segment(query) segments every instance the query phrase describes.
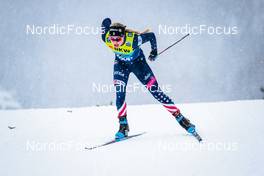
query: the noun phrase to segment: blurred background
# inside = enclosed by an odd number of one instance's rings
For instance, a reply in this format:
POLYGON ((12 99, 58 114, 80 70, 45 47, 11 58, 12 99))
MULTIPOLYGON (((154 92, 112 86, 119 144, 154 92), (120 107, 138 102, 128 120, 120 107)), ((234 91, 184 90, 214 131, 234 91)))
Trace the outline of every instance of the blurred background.
MULTIPOLYGON (((167 93, 176 103, 205 102, 250 99, 262 99, 264 95, 264 12, 264 0, 249 1, 245 0, 217 0, 213 1, 205 0, 190 0, 186 1, 174 0, 163 1, 159 0, 135 1, 118 0, 114 1, 93 1, 81 0, 77 1, 65 0, 51 0, 41 1, 37 0, 17 1, 0 0, 0 109, 27 108, 79 107, 84 106, 107 105, 115 102, 115 96, 113 91, 103 92, 94 91, 93 85, 111 85, 113 77, 112 73, 114 54, 105 46, 97 29, 105 17, 110 17, 112 21, 126 24, 128 28, 136 29, 142 31, 148 27, 156 34, 158 45, 160 51, 184 35, 179 33, 170 35, 159 32, 159 25, 176 26, 183 26, 187 24, 191 26, 200 26, 198 25, 237 27, 237 35, 212 35, 205 33, 197 35, 192 35, 160 56, 155 62, 149 63, 160 84, 170 85, 171 91, 167 93), (88 35, 71 34, 67 35, 53 35, 49 34, 37 35, 27 34, 27 25, 34 26, 50 26, 54 25, 65 26, 69 24, 77 26, 93 26, 94 34, 88 35)), ((150 104, 157 103, 148 92, 137 91, 127 94, 127 104, 150 104)), ((143 47, 147 58, 150 51, 150 46, 147 42, 143 47)), ((128 84, 139 83, 132 73, 128 84)))

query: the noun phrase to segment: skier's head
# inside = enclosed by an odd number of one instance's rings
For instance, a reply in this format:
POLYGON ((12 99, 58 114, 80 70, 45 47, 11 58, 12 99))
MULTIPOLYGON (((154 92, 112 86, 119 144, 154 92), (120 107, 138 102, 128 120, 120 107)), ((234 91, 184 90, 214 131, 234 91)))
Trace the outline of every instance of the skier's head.
POLYGON ((125 43, 125 36, 126 32, 129 32, 134 33, 138 35, 146 33, 150 31, 149 29, 144 30, 146 31, 140 32, 136 30, 131 29, 127 29, 125 25, 121 23, 115 22, 117 23, 112 23, 109 30, 109 38, 110 40, 113 44, 115 48, 117 48, 121 46, 121 45, 125 43))
POLYGON ((120 23, 115 23, 111 24, 109 31, 109 38, 112 43, 113 43, 114 47, 118 48, 119 47, 124 43, 126 26, 120 23))
POLYGON ((126 26, 120 23, 112 23, 109 30, 109 35, 112 36, 121 36, 121 37, 125 35, 126 26))

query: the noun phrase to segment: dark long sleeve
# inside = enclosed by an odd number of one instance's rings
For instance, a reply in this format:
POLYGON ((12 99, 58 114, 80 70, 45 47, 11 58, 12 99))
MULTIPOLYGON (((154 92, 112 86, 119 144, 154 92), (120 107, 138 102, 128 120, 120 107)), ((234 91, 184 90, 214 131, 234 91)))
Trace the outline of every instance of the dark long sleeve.
POLYGON ((140 34, 138 40, 138 45, 140 45, 146 43, 146 42, 150 42, 151 46, 151 48, 152 50, 157 49, 157 43, 155 35, 153 32, 149 32, 149 33, 140 34))

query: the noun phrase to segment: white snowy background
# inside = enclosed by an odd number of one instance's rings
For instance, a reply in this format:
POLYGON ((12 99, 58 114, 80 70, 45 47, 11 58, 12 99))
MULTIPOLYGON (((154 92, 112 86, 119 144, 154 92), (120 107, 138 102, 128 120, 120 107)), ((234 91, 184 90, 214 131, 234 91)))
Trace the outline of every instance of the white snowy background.
POLYGON ((264 100, 252 100, 250 101, 237 101, 212 103, 178 104, 185 115, 189 117, 196 126, 204 140, 200 145, 194 137, 187 134, 161 105, 132 105, 128 107, 130 129, 132 134, 146 131, 147 133, 139 137, 93 150, 84 150, 85 145, 89 147, 100 144, 112 139, 115 131, 118 127, 114 106, 79 108, 71 108, 5 111, 0 111, 0 167, 0 175, 7 176, 56 176, 60 175, 67 176, 77 175, 82 176, 133 176, 137 175, 168 176, 180 175, 193 176, 221 176, 226 175, 253 176, 260 176, 264 175, 263 162, 263 134, 264 100))
MULTIPOLYGON (((204 34, 191 36, 164 54, 155 62, 150 64, 160 84, 172 86, 172 90, 169 94, 176 103, 232 100, 243 99, 256 99, 264 97, 259 88, 264 85, 264 60, 263 56, 264 4, 262 0, 249 1, 245 0, 219 0, 213 1, 203 0, 199 1, 193 0, 184 2, 179 0, 159 1, 127 1, 121 0, 113 1, 91 1, 51 0, 41 1, 37 0, 17 1, 0 0, 0 86, 5 90, 14 92, 16 100, 25 108, 66 107, 75 107, 95 105, 105 105, 115 100, 113 92, 105 93, 93 92, 92 83, 112 85, 113 54, 103 43, 99 35, 26 35, 26 25, 46 26, 57 25, 66 25, 70 24, 84 26, 99 27, 104 17, 110 17, 114 21, 122 22, 130 28, 141 30, 149 27, 156 33, 159 50, 163 49, 184 35, 178 34, 172 35, 158 34, 158 25, 183 26, 187 24, 194 26, 204 25, 211 26, 224 26, 228 27, 237 26, 238 35, 214 35, 204 34)), ((141 92, 128 94, 127 98, 128 104, 143 104, 156 103, 151 96, 141 92)), ((147 57, 151 48, 146 43, 143 48, 147 57)), ((131 75, 130 84, 138 82, 134 75, 131 75)))

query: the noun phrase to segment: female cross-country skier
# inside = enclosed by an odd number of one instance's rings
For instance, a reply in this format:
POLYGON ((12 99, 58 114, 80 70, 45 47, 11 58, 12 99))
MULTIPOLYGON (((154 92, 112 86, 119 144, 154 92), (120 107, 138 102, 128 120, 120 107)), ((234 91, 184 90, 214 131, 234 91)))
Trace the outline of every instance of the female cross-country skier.
POLYGON ((127 117, 127 105, 125 101, 126 91, 126 87, 130 73, 133 72, 142 84, 146 86, 149 91, 154 97, 157 100, 166 108, 179 123, 182 127, 192 134, 196 133, 195 130, 195 126, 191 124, 189 120, 182 115, 180 111, 175 105, 173 101, 166 95, 162 91, 159 86, 157 81, 151 69, 147 63, 144 55, 142 50, 139 46, 149 41, 151 45, 151 51, 148 59, 153 62, 157 57, 157 46, 156 39, 154 33, 147 30, 141 33, 127 28, 123 24, 119 23, 112 23, 111 19, 107 18, 103 20, 102 25, 103 32, 102 33, 102 39, 105 43, 115 54, 114 69, 113 74, 114 83, 116 91, 116 105, 118 113, 118 117, 120 126, 118 131, 115 135, 115 139, 119 140, 128 136, 129 128, 127 117))

